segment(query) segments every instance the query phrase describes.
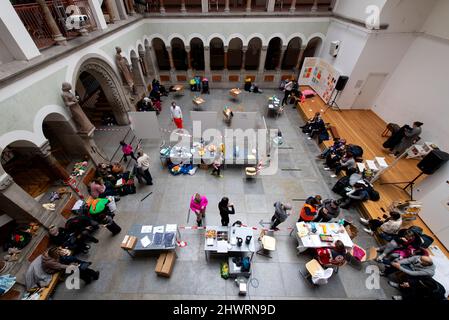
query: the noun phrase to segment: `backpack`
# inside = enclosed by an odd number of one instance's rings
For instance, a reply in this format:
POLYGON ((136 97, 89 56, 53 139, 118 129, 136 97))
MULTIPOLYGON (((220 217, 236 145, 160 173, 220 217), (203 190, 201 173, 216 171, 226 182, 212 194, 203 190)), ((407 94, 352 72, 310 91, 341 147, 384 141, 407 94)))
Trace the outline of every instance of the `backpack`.
POLYGON ((241 271, 244 272, 249 272, 250 268, 250 261, 249 257, 244 257, 242 260, 242 264, 241 271))
POLYGON ((98 198, 93 201, 89 209, 89 213, 93 215, 101 213, 105 210, 106 206, 109 201, 108 199, 104 198, 98 198))
POLYGON ((429 247, 434 241, 434 239, 432 237, 425 234, 421 234, 421 238, 423 241, 422 245, 420 246, 423 248, 429 248, 429 247))
POLYGON ((369 200, 374 201, 376 201, 375 202, 380 200, 380 196, 379 192, 378 192, 373 188, 371 184, 368 184, 367 188, 366 186, 366 191, 367 191, 369 196, 369 200))

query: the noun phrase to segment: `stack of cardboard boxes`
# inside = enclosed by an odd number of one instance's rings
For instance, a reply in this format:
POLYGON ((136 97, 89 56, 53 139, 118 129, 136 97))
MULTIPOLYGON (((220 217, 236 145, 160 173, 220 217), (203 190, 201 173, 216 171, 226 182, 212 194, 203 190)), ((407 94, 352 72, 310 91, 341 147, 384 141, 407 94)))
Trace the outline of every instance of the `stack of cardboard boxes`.
POLYGON ((133 236, 126 235, 124 239, 121 244, 121 248, 127 250, 133 250, 137 242, 137 237, 133 236))
POLYGON ((166 277, 170 277, 175 263, 176 255, 175 251, 170 251, 166 253, 161 253, 157 261, 155 272, 160 276, 166 277))

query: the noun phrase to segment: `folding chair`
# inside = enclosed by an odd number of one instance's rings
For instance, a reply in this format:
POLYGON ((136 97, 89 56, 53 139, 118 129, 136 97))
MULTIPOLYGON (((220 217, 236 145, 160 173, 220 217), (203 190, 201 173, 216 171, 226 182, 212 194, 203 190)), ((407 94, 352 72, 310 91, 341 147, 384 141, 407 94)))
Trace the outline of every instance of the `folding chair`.
POLYGON ((269 258, 273 258, 270 254, 270 252, 275 250, 276 244, 276 240, 274 237, 266 235, 267 232, 264 230, 262 230, 259 236, 258 241, 259 241, 261 246, 259 250, 255 253, 269 258))
POLYGON ((309 280, 312 284, 316 286, 319 285, 323 285, 328 283, 328 279, 332 276, 333 272, 333 268, 324 269, 316 259, 312 259, 312 260, 305 264, 305 269, 303 272, 300 268, 300 273, 305 279, 309 280))

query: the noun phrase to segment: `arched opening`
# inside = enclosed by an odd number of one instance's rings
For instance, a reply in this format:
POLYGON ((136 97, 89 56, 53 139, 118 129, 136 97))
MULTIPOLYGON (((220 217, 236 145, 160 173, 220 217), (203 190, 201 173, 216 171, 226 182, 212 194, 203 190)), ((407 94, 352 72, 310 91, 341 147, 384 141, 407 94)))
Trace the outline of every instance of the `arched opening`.
POLYGON ((157 38, 156 38, 152 40, 152 44, 156 57, 157 63, 159 70, 163 70, 166 71, 170 70, 170 65, 168 52, 164 43, 161 39, 157 38))
POLYGON ((305 50, 304 53, 302 60, 300 64, 300 68, 299 69, 301 70, 303 63, 305 58, 309 57, 313 57, 317 55, 318 54, 322 44, 322 39, 318 37, 314 37, 308 42, 305 50))
POLYGON ((268 70, 275 70, 278 65, 281 58, 281 52, 282 42, 280 38, 278 37, 274 37, 276 38, 271 39, 268 46, 266 59, 265 64, 265 69, 268 70))
POLYGON ((104 125, 111 123, 121 125, 125 125, 129 124, 127 113, 130 109, 128 99, 123 88, 122 83, 112 68, 105 62, 96 58, 91 58, 82 63, 78 71, 76 79, 75 92, 80 98, 79 104, 90 120, 96 126, 104 125))
POLYGON ((204 56, 204 45, 201 39, 197 38, 193 38, 190 42, 191 54, 191 60, 192 68, 195 70, 203 70, 205 69, 204 56))
POLYGON ((40 151, 37 146, 28 141, 20 140, 10 144, 3 150, 1 158, 1 163, 4 170, 8 174, 13 178, 14 182, 18 185, 31 196, 34 198, 38 197, 44 193, 58 180, 58 176, 52 172, 43 158, 39 155, 40 151))
POLYGON ((243 43, 241 39, 237 38, 233 38, 229 43, 228 48, 228 69, 231 70, 241 70, 243 52, 242 51, 243 43))
POLYGON ((246 53, 245 62, 245 69, 248 70, 258 70, 259 66, 260 55, 261 53, 262 43, 261 39, 257 38, 253 38, 249 41, 246 53))
POLYGON ((182 40, 178 38, 173 38, 175 39, 172 39, 171 43, 173 62, 176 70, 179 70, 186 71, 188 67, 187 58, 187 52, 186 52, 184 44, 182 40))
POLYGON ((291 39, 289 42, 283 58, 281 69, 284 70, 289 70, 293 69, 296 65, 299 55, 301 48, 301 39, 298 37, 291 39))
POLYGON ((224 45, 222 40, 218 38, 213 38, 210 42, 210 66, 211 70, 223 70, 224 68, 224 45))

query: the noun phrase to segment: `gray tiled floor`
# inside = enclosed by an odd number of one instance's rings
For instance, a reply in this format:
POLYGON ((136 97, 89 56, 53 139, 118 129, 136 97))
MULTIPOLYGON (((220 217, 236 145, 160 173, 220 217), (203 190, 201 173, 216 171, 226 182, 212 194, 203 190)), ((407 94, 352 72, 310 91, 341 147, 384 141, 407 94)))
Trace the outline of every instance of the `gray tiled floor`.
MULTIPOLYGON (((288 228, 294 225, 302 202, 292 199, 303 199, 310 195, 320 194, 324 197, 337 197, 329 190, 335 182, 315 157, 319 150, 315 142, 306 139, 297 128, 302 122, 297 112, 289 106, 279 119, 266 118, 268 128, 281 128, 286 142, 279 151, 279 169, 300 169, 296 171, 278 170, 275 176, 261 176, 251 182, 245 179, 242 168, 229 167, 223 172, 224 178, 213 177, 206 171, 200 170, 193 176, 173 176, 161 167, 158 157, 159 144, 155 142, 143 142, 144 149, 153 159, 151 171, 154 179, 154 186, 138 186, 137 194, 125 196, 118 204, 117 222, 124 230, 115 238, 104 228, 97 235, 101 243, 92 245, 91 253, 85 259, 92 261, 95 268, 101 271, 100 280, 79 290, 70 291, 60 284, 54 296, 55 299, 259 299, 384 299, 389 298, 392 292, 383 279, 379 290, 368 290, 364 284, 368 276, 363 266, 360 270, 348 265, 340 269, 339 273, 333 276, 327 286, 315 288, 299 274, 299 269, 311 258, 306 255, 297 255, 295 238, 289 236, 288 228), (238 289, 233 280, 223 280, 219 273, 221 258, 212 258, 206 262, 203 248, 204 231, 181 230, 183 240, 187 242, 187 247, 177 249, 178 257, 171 278, 160 278, 154 273, 157 256, 141 256, 133 259, 120 249, 120 242, 133 223, 153 224, 174 223, 187 226, 187 215, 190 198, 194 192, 204 193, 208 197, 207 224, 212 225, 220 224, 217 204, 222 196, 228 196, 235 205, 236 215, 231 217, 231 221, 240 220, 246 225, 260 227, 259 221, 269 221, 273 212, 273 203, 278 200, 291 202, 294 209, 287 221, 279 226, 283 229, 276 234, 277 248, 271 259, 258 255, 254 255, 253 274, 248 297, 238 297, 238 289), (153 192, 147 199, 140 201, 148 192, 153 192)), ((205 97, 208 110, 216 110, 221 118, 221 109, 225 104, 247 111, 257 111, 264 116, 267 96, 276 92, 271 91, 263 94, 252 94, 244 92, 238 104, 228 100, 227 90, 212 90, 210 95, 205 97)), ((123 126, 121 131, 96 131, 96 141, 110 157, 129 128, 123 126)), ((175 99, 183 109, 185 126, 189 129, 192 125, 189 112, 192 107, 190 92, 183 97, 175 99)), ((163 100, 163 111, 159 117, 161 128, 174 128, 170 123, 169 112, 171 98, 163 100)), ((361 231, 354 242, 366 248, 375 245, 373 239, 361 231)), ((344 210, 341 216, 358 223, 358 213, 354 210, 344 210)), ((188 226, 194 224, 195 217, 191 216, 188 226)), ((219 119, 219 126, 225 127, 219 119)))

